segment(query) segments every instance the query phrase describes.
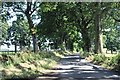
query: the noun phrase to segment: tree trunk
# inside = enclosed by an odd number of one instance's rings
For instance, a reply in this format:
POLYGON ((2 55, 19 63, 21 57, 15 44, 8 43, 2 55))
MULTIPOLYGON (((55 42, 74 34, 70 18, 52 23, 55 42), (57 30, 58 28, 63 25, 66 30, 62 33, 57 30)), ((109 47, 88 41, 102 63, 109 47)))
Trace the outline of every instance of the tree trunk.
POLYGON ((65 41, 64 43, 63 37, 61 37, 60 42, 60 46, 61 50, 64 50, 65 52, 65 41))
POLYGON ((95 53, 102 53, 103 44, 102 43, 102 29, 100 25, 100 19, 101 21, 100 16, 100 9, 99 8, 100 6, 98 2, 96 6, 97 6, 97 7, 95 15, 94 23, 95 25, 95 53))
POLYGON ((17 53, 17 37, 15 35, 14 47, 15 45, 15 53, 17 53))
POLYGON ((17 53, 17 44, 15 40, 15 53, 17 53))
POLYGON ((58 39, 55 39, 54 42, 54 49, 58 49, 58 39))
POLYGON ((20 45, 20 51, 24 50, 23 49, 21 42, 20 45))
POLYGON ((37 43, 36 37, 35 33, 34 35, 32 29, 34 29, 34 25, 32 20, 30 16, 30 14, 26 13, 27 18, 28 20, 30 32, 32 36, 33 45, 33 49, 34 53, 37 52, 38 48, 37 44, 36 41, 37 43))
POLYGON ((38 48, 37 44, 36 41, 37 43, 36 36, 35 34, 32 34, 33 46, 33 51, 36 52, 37 52, 38 48))
POLYGON ((91 46, 90 43, 90 39, 88 35, 88 30, 86 29, 84 29, 81 31, 83 43, 83 51, 89 52, 90 46, 91 46))
POLYGON ((69 44, 70 44, 70 51, 73 51, 74 50, 73 41, 72 39, 69 44))
POLYGON ((69 39, 65 41, 65 49, 68 50, 73 51, 74 49, 74 44, 73 46, 74 42, 73 40, 69 38, 69 39))
POLYGON ((65 50, 64 51, 66 50, 65 39, 65 33, 63 32, 61 32, 60 36, 59 34, 60 38, 59 43, 61 50, 65 50))
POLYGON ((37 52, 38 48, 37 44, 36 40, 37 42, 36 37, 36 32, 33 30, 35 30, 35 26, 34 25, 31 17, 33 12, 31 11, 32 9, 32 2, 29 2, 29 0, 27 0, 27 7, 24 13, 26 16, 28 21, 29 27, 30 32, 32 36, 33 45, 33 49, 34 53, 37 52))

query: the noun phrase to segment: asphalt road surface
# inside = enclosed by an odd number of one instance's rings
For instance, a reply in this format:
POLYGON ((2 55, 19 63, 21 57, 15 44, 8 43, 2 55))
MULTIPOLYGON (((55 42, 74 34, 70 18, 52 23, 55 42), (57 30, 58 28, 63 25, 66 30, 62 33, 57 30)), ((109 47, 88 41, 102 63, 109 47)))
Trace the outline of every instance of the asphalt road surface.
POLYGON ((38 80, 120 80, 120 75, 118 73, 104 69, 97 65, 95 65, 86 61, 85 59, 81 59, 79 55, 75 54, 77 55, 70 55, 66 56, 59 61, 61 62, 59 62, 57 67, 55 69, 51 70, 51 74, 50 72, 49 74, 45 76, 41 76, 35 79, 38 80))

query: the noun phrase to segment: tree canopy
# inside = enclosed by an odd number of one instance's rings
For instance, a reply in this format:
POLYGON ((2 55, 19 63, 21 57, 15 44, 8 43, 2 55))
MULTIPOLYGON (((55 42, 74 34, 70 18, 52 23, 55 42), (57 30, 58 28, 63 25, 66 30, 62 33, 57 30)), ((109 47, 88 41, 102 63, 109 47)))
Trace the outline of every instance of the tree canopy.
POLYGON ((2 33, 2 38, 4 38, 0 40, 5 40, 5 38, 9 38, 14 37, 14 40, 17 40, 17 44, 19 45, 26 46, 30 45, 31 40, 33 45, 33 50, 34 52, 38 50, 39 46, 39 50, 44 49, 41 47, 45 46, 45 42, 49 41, 50 42, 48 46, 54 49, 61 49, 65 50, 68 49, 73 51, 76 50, 76 51, 81 50, 88 52, 92 50, 96 53, 102 53, 102 49, 104 48, 111 49, 120 49, 119 45, 118 45, 120 41, 119 36, 120 38, 120 22, 119 14, 120 12, 120 5, 117 3, 103 3, 105 2, 99 3, 92 3, 72 2, 43 2, 39 3, 35 1, 31 2, 27 1, 28 2, 6 2, 2 3, 3 8, 3 12, 4 14, 1 13, 0 21, 2 24, 1 23, 2 33), (15 16, 18 18, 12 22, 12 26, 9 26, 9 29, 8 26, 7 21, 14 17, 15 16), (13 13, 9 13, 11 12, 7 10, 11 8, 13 13), (16 15, 11 15, 14 13, 16 15))

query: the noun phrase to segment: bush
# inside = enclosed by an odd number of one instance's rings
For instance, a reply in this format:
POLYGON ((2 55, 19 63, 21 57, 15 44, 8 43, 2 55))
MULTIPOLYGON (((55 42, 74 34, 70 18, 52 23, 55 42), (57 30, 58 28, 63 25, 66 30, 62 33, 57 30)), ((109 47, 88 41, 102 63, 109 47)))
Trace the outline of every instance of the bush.
POLYGON ((117 65, 115 65, 115 69, 120 72, 120 54, 116 55, 116 61, 117 65))
POLYGON ((89 52, 85 52, 81 51, 80 54, 81 57, 84 58, 88 57, 93 54, 89 52))
POLYGON ((96 54, 92 56, 94 57, 92 62, 96 64, 101 65, 106 68, 111 69, 113 69, 117 71, 120 71, 120 54, 116 54, 116 56, 111 56, 107 57, 109 56, 106 57, 105 55, 101 54, 96 54))
POLYGON ((105 55, 101 54, 95 54, 93 60, 94 63, 98 64, 102 64, 106 59, 105 55))

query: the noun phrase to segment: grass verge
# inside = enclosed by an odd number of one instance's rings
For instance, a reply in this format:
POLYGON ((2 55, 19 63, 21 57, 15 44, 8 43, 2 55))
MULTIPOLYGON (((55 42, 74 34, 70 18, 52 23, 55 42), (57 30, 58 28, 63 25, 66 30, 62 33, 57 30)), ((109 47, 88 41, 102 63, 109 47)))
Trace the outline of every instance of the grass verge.
POLYGON ((110 70, 114 70, 118 72, 120 72, 120 53, 116 54, 99 54, 87 53, 83 52, 79 54, 81 55, 81 56, 90 62, 94 63, 95 64, 99 65, 110 70))
POLYGON ((33 75, 35 76, 36 74, 36 76, 42 74, 44 74, 44 70, 53 68, 57 63, 57 61, 67 53, 68 52, 58 51, 51 51, 45 52, 47 51, 42 51, 37 53, 33 53, 28 51, 24 52, 20 52, 16 54, 13 55, 5 54, 0 55, 0 61, 1 65, 0 68, 0 72, 2 72, 2 79, 14 78, 21 77, 19 78, 29 77, 33 75))

